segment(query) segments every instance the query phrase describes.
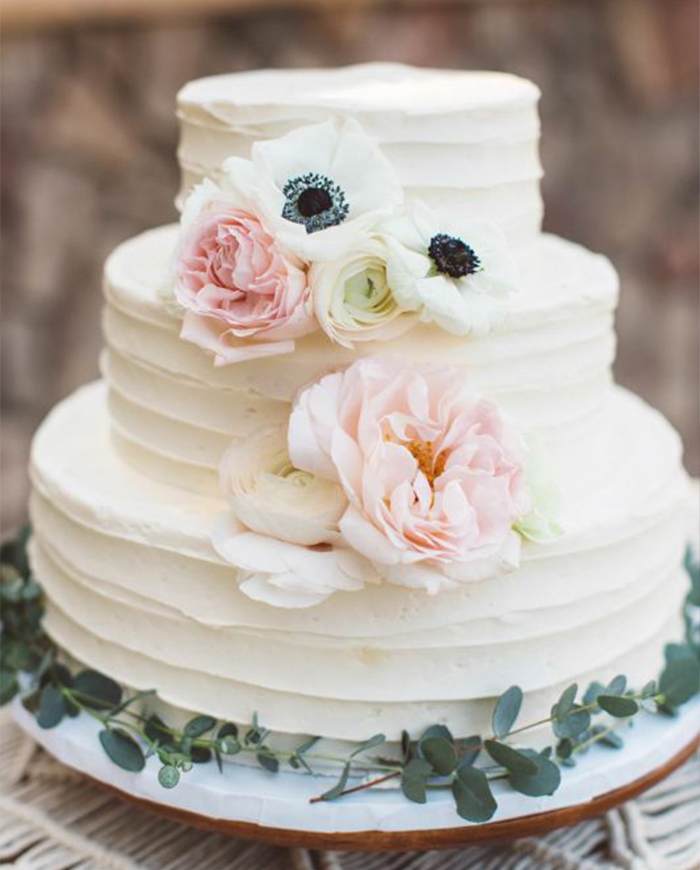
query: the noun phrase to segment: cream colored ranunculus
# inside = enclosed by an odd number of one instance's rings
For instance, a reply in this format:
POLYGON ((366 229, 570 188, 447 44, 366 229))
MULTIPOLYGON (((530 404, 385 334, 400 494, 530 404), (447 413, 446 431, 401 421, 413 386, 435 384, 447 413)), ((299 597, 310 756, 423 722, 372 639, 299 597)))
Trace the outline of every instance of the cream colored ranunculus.
POLYGON ((351 349, 357 341, 386 340, 402 334, 418 320, 417 315, 406 310, 396 299, 387 271, 387 259, 390 253, 387 241, 381 233, 362 233, 348 252, 334 260, 313 264, 309 275, 315 314, 319 325, 333 341, 351 349))
POLYGON ((244 441, 234 443, 224 455, 220 465, 220 481, 222 492, 227 499, 235 516, 249 529, 280 540, 308 546, 332 542, 338 538, 338 522, 347 507, 347 500, 340 486, 294 467, 287 452, 286 428, 274 427, 258 431, 244 441))

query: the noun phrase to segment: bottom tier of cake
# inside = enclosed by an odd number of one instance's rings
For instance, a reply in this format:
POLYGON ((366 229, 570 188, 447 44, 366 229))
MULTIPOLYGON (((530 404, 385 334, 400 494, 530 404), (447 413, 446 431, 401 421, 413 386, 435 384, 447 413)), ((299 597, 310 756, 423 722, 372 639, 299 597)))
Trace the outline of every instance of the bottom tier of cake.
POLYGON ((688 582, 681 565, 688 528, 688 482, 681 470, 677 437, 660 416, 621 389, 612 394, 606 427, 619 474, 614 481, 601 456, 593 458, 610 484, 600 492, 600 510, 588 510, 573 532, 551 544, 526 546, 520 570, 437 596, 380 583, 357 593, 340 593, 313 609, 281 610, 243 596, 233 569, 219 559, 208 541, 211 524, 225 503, 152 480, 127 465, 111 441, 104 386, 98 383, 81 390, 52 412, 35 439, 32 463, 33 568, 47 595, 46 630, 69 655, 137 689, 155 689, 163 705, 247 724, 256 712, 265 726, 279 733, 316 735, 355 742, 380 731, 396 741, 405 727, 414 732, 436 722, 446 722, 458 737, 487 730, 494 699, 513 683, 524 689, 523 718, 540 719, 567 683, 609 679, 620 671, 638 686, 659 674, 664 644, 681 637, 681 604, 688 582))

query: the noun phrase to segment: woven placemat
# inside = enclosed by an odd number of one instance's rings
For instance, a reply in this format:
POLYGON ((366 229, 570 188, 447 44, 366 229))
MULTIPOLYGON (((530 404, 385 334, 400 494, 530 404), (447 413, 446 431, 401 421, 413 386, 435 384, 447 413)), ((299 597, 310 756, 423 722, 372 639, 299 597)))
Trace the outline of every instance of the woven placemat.
POLYGON ((0 715, 0 765, 2 788, 0 792, 0 866, 28 870, 613 870, 700 870, 700 760, 698 756, 639 799, 594 820, 538 838, 524 838, 506 846, 478 847, 441 852, 370 854, 290 850, 236 840, 221 835, 205 833, 173 823, 108 795, 47 755, 11 721, 6 711, 0 715))

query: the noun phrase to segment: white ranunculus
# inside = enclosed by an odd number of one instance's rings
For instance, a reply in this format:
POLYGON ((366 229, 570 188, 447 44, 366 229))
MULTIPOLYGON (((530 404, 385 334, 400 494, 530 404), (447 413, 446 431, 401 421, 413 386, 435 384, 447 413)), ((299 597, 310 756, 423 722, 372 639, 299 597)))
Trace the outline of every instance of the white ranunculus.
POLYGON ((387 239, 379 232, 368 232, 360 235, 352 249, 333 260, 314 264, 309 274, 316 318, 320 326, 333 341, 351 349, 356 341, 387 340, 402 334, 417 321, 416 313, 408 312, 396 299, 387 274, 387 260, 391 252, 387 239))
POLYGON ((347 506, 347 500, 340 485, 295 468, 288 456, 286 427, 273 427, 259 431, 243 441, 234 443, 224 455, 220 464, 220 482, 222 493, 227 499, 235 516, 250 530, 284 541, 309 546, 332 542, 339 538, 338 523, 347 506))
MULTIPOLYGON (((402 188, 391 164, 354 119, 331 120, 298 128, 277 139, 254 143, 251 156, 258 210, 283 244, 307 261, 332 260, 353 245, 358 231, 376 224, 379 215, 388 213, 403 200, 402 188)), ((229 158, 223 165, 223 172, 234 184, 248 186, 250 162, 239 158, 229 158)))
POLYGON ((368 561, 350 549, 337 547, 326 544, 315 547, 304 546, 283 541, 250 531, 229 512, 219 517, 212 534, 212 544, 221 557, 238 569, 240 588, 248 597, 277 607, 302 608, 316 605, 337 591, 353 592, 361 590, 365 584, 378 582, 376 574, 368 561))
POLYGON ((392 240, 393 256, 389 257, 387 274, 398 303, 406 309, 419 311, 422 322, 434 322, 447 331, 459 335, 484 335, 502 324, 505 313, 504 300, 517 290, 517 275, 506 238, 498 225, 482 220, 459 221, 444 220, 422 203, 416 203, 385 223, 384 230, 392 240))

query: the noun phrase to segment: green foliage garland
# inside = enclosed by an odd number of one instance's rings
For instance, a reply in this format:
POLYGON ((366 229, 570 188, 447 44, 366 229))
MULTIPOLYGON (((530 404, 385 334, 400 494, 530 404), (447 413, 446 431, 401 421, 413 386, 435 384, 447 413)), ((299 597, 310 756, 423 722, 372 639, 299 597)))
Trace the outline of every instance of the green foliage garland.
POLYGON ((662 675, 635 692, 622 674, 605 685, 593 681, 581 695, 577 685, 568 686, 545 719, 516 727, 524 695, 519 687, 511 686, 494 704, 491 735, 456 739, 444 725, 433 725, 414 740, 404 731, 400 758, 384 758, 374 753, 386 740, 380 733, 355 748, 346 758, 314 752, 319 737, 309 738, 290 751, 268 746, 269 733, 254 715, 252 725, 242 733, 235 724, 204 715, 195 717, 182 728, 172 728, 156 715, 143 712, 144 700, 155 692, 127 693, 109 676, 90 669, 73 674, 60 660, 59 651, 42 629, 42 589, 32 578, 26 551, 29 529, 25 527, 16 540, 3 545, 0 590, 0 705, 18 696, 43 729, 55 728, 66 718, 85 714, 100 722, 99 740, 106 754, 116 764, 127 771, 140 772, 151 755, 160 761, 159 785, 172 789, 195 764, 215 762, 221 771, 224 760, 243 753, 254 758, 259 766, 273 775, 284 766, 313 773, 315 763, 334 764, 341 770, 337 783, 312 801, 333 801, 345 795, 397 779, 407 800, 425 804, 431 789, 450 789, 458 815, 471 823, 490 820, 498 807, 490 783, 501 779, 520 794, 536 797, 553 794, 561 782, 561 768, 575 765, 577 757, 595 744, 618 750, 624 744, 620 731, 641 711, 670 716, 700 691, 700 567, 688 552, 684 563, 692 584, 684 602, 685 642, 667 645, 662 675), (519 744, 520 734, 549 725, 555 740, 540 753, 519 744))

